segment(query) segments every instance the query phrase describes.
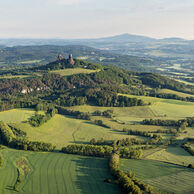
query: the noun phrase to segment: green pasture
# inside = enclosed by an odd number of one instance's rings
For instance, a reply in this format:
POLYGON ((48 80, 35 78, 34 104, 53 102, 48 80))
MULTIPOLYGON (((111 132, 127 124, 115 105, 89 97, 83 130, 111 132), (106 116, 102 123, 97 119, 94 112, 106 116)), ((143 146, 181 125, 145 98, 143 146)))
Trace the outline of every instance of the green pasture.
POLYGON ((188 164, 194 164, 194 157, 191 155, 186 151, 182 148, 177 146, 178 147, 170 147, 164 148, 152 153, 146 157, 148 159, 160 161, 167 162, 180 165, 188 166, 188 164))
MULTIPOLYGON (((155 116, 150 117, 150 118, 161 119, 181 119, 186 117, 190 117, 194 116, 194 102, 189 102, 177 100, 170 99, 166 99, 151 97, 143 96, 125 95, 126 96, 131 97, 135 97, 139 99, 141 99, 146 103, 151 103, 151 105, 149 106, 144 106, 155 116)), ((145 111, 145 119, 148 114, 147 115, 145 111)), ((133 115, 134 117, 136 116, 134 115, 133 115)), ((135 106, 134 108, 136 108, 135 106)))
POLYGON ((45 123, 39 127, 32 127, 30 124, 26 123, 16 123, 15 126, 24 131, 27 133, 27 137, 31 140, 36 141, 40 141, 49 142, 54 144, 59 148, 60 148, 68 144, 75 143, 89 143, 89 141, 93 138, 94 138, 98 139, 103 138, 107 140, 120 139, 127 138, 128 136, 119 131, 110 129, 109 128, 105 128, 94 124, 89 121, 81 120, 70 117, 67 117, 62 115, 56 114, 53 118, 45 123))
POLYGON ((108 110, 113 110, 114 114, 114 120, 115 120, 126 123, 127 124, 137 124, 143 120, 144 119, 151 119, 149 118, 156 119, 170 119, 175 120, 182 119, 186 117, 190 117, 194 116, 194 103, 192 102, 179 101, 179 100, 164 99, 152 97, 140 96, 126 95, 130 97, 135 97, 141 99, 145 102, 147 103, 151 103, 151 105, 142 106, 128 107, 102 107, 85 105, 81 106, 67 107, 68 109, 73 110, 78 110, 84 112, 88 112, 92 113, 96 111, 97 110, 103 111, 108 110))
POLYGON ((2 121, 12 123, 17 123, 28 120, 28 118, 32 117, 34 115, 35 111, 31 109, 26 109, 22 108, 24 109, 14 109, 6 111, 0 112, 0 121, 2 121))
POLYGON ((94 116, 93 115, 92 120, 102 120, 104 124, 112 128, 113 129, 117 129, 119 131, 123 131, 123 128, 128 129, 140 131, 151 131, 153 132, 159 130, 159 129, 164 131, 166 130, 173 129, 173 127, 156 126, 150 125, 144 125, 140 124, 140 121, 142 121, 142 119, 138 121, 139 122, 133 120, 131 123, 127 122, 124 122, 124 123, 120 120, 116 118, 118 117, 111 119, 113 118, 108 118, 100 116, 94 116))
POLYGON ((120 161, 119 168, 127 172, 130 170, 131 171, 135 173, 136 177, 143 181, 144 182, 150 184, 150 185, 159 189, 162 191, 168 192, 179 193, 193 193, 194 191, 194 186, 193 182, 194 176, 194 170, 193 170, 183 167, 176 165, 166 163, 157 161, 143 160, 121 159, 120 161))
POLYGON ((194 97, 194 95, 189 94, 176 91, 168 89, 161 89, 161 91, 160 89, 158 93, 164 93, 169 94, 173 94, 177 95, 181 97, 194 97))
POLYGON ((50 71, 50 73, 60 74, 62 76, 69 76, 75 74, 88 74, 97 72, 100 70, 94 70, 79 68, 68 68, 70 69, 66 69, 58 70, 50 71))
POLYGON ((103 193, 101 194, 112 193, 121 193, 119 189, 116 185, 103 182, 107 178, 111 178, 108 168, 108 159, 103 158, 99 158, 85 157, 73 155, 68 155, 61 153, 41 153, 20 151, 8 149, 4 149, 6 150, 1 151, 6 161, 4 166, 0 170, 0 194, 4 194, 17 193, 21 194, 25 193, 32 194, 66 194, 75 193, 79 194, 84 193, 89 194, 93 193, 94 194, 103 193), (13 191, 13 187, 16 181, 18 175, 17 172, 17 168, 23 167, 18 164, 21 159, 25 159, 26 163, 25 165, 29 170, 24 169, 25 173, 22 182, 18 187, 19 191, 17 192, 13 191))

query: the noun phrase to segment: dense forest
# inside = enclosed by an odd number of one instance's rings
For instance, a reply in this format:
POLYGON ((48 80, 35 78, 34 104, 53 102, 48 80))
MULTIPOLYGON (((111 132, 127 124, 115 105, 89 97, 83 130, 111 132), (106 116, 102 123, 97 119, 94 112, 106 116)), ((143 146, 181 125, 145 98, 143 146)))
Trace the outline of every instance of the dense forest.
POLYGON ((150 73, 141 73, 124 70, 120 68, 107 66, 103 66, 96 64, 74 59, 75 64, 70 64, 67 59, 62 59, 42 66, 31 68, 24 68, 25 73, 36 72, 41 75, 35 77, 17 78, 6 78, 0 79, 0 109, 5 110, 17 107, 29 107, 41 102, 53 103, 59 106, 71 106, 87 104, 100 106, 113 107, 141 106, 146 105, 142 100, 119 95, 119 93, 126 94, 140 95, 155 96, 161 98, 166 98, 189 101, 194 101, 192 97, 183 98, 176 95, 162 94, 154 92, 160 88, 171 89, 188 93, 194 93, 194 87, 188 86, 184 84, 156 74, 150 73), (76 74, 67 76, 63 76, 52 72, 51 69, 60 70, 71 67, 72 68, 94 69, 99 71, 89 74, 76 74))

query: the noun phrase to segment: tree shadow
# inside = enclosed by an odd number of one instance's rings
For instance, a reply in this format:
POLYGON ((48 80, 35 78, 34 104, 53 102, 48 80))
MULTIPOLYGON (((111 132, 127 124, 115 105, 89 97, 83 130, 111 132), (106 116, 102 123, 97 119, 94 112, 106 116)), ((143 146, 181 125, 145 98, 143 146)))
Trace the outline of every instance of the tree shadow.
POLYGON ((117 194, 121 192, 118 186, 114 184, 110 183, 105 183, 104 180, 108 178, 114 180, 109 171, 108 163, 108 159, 107 158, 87 157, 79 157, 79 159, 73 160, 76 164, 76 171, 77 177, 75 181, 76 188, 80 190, 82 192, 80 193, 88 194, 92 194, 90 193, 96 194, 100 194, 98 193, 105 194, 109 193, 113 194, 117 194))
POLYGON ((189 154, 189 153, 179 146, 169 146, 166 150, 166 152, 172 154, 172 155, 181 156, 192 156, 190 155, 189 154), (178 149, 180 150, 177 150, 178 149))
POLYGON ((85 145, 89 144, 89 142, 83 141, 79 141, 75 140, 77 141, 70 141, 69 143, 81 144, 85 144, 85 145))
POLYGON ((7 186, 5 189, 7 190, 14 191, 14 187, 12 186, 7 186))

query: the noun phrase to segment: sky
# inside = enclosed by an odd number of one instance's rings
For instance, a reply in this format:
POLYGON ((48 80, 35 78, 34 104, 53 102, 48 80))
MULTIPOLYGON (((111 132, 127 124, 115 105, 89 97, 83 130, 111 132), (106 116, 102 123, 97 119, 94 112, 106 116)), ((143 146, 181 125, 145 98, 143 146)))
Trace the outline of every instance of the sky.
POLYGON ((125 33, 149 36, 154 38, 175 37, 179 37, 187 39, 194 39, 194 0, 0 0, 0 38, 81 38, 92 38, 112 36, 125 33))

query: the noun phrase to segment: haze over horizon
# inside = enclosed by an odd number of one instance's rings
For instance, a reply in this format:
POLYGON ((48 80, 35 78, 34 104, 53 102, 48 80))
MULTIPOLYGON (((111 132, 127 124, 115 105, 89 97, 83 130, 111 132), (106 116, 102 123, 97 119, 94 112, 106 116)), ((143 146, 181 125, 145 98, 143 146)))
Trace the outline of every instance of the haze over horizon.
POLYGON ((0 38, 56 38, 69 39, 94 38, 107 37, 126 33, 146 36, 154 38, 163 38, 176 37, 194 40, 194 0, 175 0, 171 1, 167 0, 146 0, 148 1, 139 0, 135 1, 131 0, 123 0, 119 2, 115 0, 34 0, 16 0, 5 0, 7 1, 0 0, 0 38))

